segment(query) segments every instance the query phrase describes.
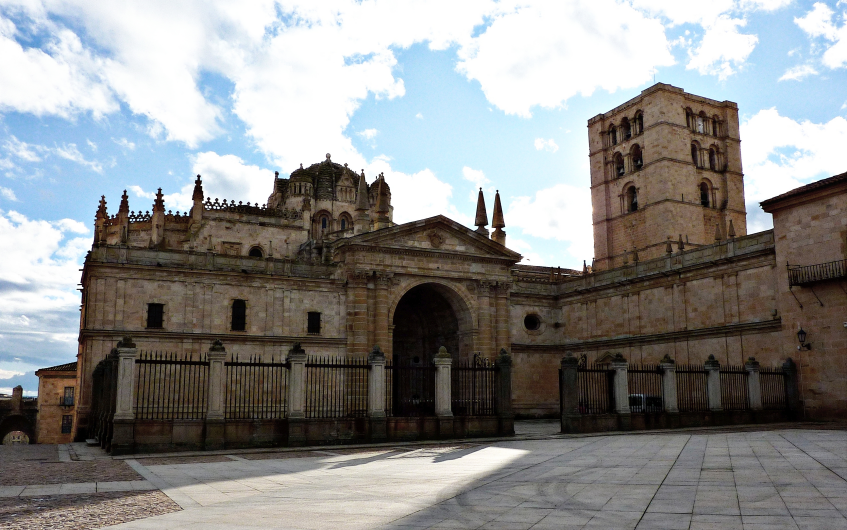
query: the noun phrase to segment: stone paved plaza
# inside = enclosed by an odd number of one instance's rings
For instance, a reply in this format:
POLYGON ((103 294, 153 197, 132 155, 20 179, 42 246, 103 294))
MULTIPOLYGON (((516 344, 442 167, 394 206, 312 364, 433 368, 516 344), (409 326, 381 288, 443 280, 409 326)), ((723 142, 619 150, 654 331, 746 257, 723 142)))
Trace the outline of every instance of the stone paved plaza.
POLYGON ((671 433, 548 439, 390 449, 330 449, 308 453, 247 454, 216 462, 142 466, 143 458, 130 464, 183 507, 181 511, 115 526, 126 529, 194 528, 435 528, 544 529, 580 528, 743 529, 847 529, 847 431, 786 429, 773 431, 695 434, 671 433))

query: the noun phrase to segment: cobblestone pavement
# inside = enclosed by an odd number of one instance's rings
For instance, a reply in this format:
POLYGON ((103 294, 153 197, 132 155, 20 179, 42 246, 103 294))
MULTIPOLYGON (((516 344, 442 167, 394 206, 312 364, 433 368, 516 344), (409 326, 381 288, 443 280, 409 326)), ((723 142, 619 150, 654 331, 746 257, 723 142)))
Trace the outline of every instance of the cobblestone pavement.
POLYGON ((180 510, 180 506, 159 491, 146 492, 117 492, 71 495, 56 495, 29 497, 0 498, 0 528, 12 530, 79 530, 100 528, 104 526, 167 513, 180 510))
POLYGON ((221 462, 143 465, 144 459, 127 461, 184 510, 139 520, 114 527, 122 529, 281 528, 291 529, 346 528, 421 529, 425 528, 534 529, 604 528, 609 529, 847 529, 847 430, 763 430, 745 429, 741 432, 663 433, 504 441, 488 443, 352 450, 329 448, 291 459, 286 452, 266 453, 268 459, 250 460, 247 453, 221 462))
POLYGON ((134 481, 143 480, 141 476, 123 461, 107 459, 61 462, 57 445, 0 445, 0 486, 15 486, 94 482, 103 481, 134 481))

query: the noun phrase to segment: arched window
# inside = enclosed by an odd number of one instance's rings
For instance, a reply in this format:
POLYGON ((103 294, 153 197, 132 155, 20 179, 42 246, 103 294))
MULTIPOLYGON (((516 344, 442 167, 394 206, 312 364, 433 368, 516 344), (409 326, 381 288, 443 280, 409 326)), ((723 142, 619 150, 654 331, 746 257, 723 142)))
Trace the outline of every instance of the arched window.
POLYGON ((254 246, 250 248, 248 255, 251 257, 256 257, 261 258, 264 256, 262 248, 258 246, 254 246))
POLYGON ((712 133, 713 136, 719 136, 720 134, 720 122, 718 117, 714 116, 711 121, 712 133))
POLYGON ((705 112, 704 114, 701 110, 701 114, 696 117, 696 132, 703 134, 705 134, 706 120, 705 112))
POLYGON ((643 165, 643 160, 642 151, 639 145, 635 144, 631 150, 631 158, 634 169, 637 170, 641 169, 643 165))
POLYGON ((691 144, 691 153, 692 161, 696 167, 700 167, 699 149, 699 145, 695 142, 691 144))
POLYGON ((339 215, 340 230, 345 230, 353 228, 353 224, 352 219, 348 213, 344 212, 339 215))
POLYGON ((706 182, 700 183, 700 198, 701 206, 710 207, 710 191, 709 186, 706 182))
POLYGON ((631 125, 628 119, 624 118, 621 124, 623 139, 626 140, 631 138, 632 134, 632 130, 631 125))
POLYGON ((709 151, 709 168, 712 170, 717 170, 717 159, 716 152, 714 148, 710 148, 709 151))
POLYGON ((345 218, 341 218, 340 221, 340 229, 342 230, 346 230, 347 228, 347 221, 345 218))
POLYGON ((231 329, 234 331, 245 331, 246 327, 246 300, 237 299, 232 302, 232 320, 231 329))
POLYGON ((631 185, 627 190, 625 195, 626 199, 626 207, 629 212, 635 212, 638 208, 638 204, 637 191, 634 185, 631 185))
POLYGON ((641 111, 637 111, 635 118, 635 134, 637 135, 643 133, 644 128, 643 121, 643 114, 641 111))
POLYGON ((620 153, 616 153, 614 157, 615 172, 617 177, 624 175, 625 171, 624 161, 623 157, 620 153))
POLYGON ((686 125, 689 129, 694 130, 694 117, 693 112, 690 108, 686 108, 685 110, 686 120, 686 125))
POLYGON ((617 130, 615 126, 611 126, 609 130, 609 132, 610 140, 612 145, 616 145, 618 143, 617 136, 617 130))
POLYGON ((328 226, 329 220, 326 216, 322 216, 321 219, 321 229, 324 230, 328 229, 328 226))

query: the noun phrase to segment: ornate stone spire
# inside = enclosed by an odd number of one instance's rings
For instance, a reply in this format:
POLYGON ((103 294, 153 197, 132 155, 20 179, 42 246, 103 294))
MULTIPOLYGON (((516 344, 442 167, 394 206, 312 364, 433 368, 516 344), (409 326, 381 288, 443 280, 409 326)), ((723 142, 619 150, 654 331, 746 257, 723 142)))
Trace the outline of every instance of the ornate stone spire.
POLYGON ((128 198, 127 192, 128 191, 124 190, 122 195, 118 213, 120 214, 126 215, 129 213, 128 198))
POLYGON ((390 220, 388 215, 389 211, 388 197, 384 186, 385 182, 384 175, 380 174, 378 181, 378 186, 376 210, 376 214, 377 216, 375 224, 375 229, 387 228, 390 224, 390 220))
POLYGON ((105 219, 108 217, 107 208, 107 203, 105 199, 105 195, 102 195, 98 207, 96 214, 95 219, 105 219))
POLYGON ((493 241, 505 246, 506 242, 506 233, 501 229, 505 227, 504 217, 499 194, 499 190, 496 190, 495 195, 494 209, 492 219, 492 227, 495 229, 491 237, 493 241))
POLYGON ((196 177, 192 198, 195 203, 199 201, 201 203, 204 199, 204 195, 202 185, 201 175, 199 173, 196 177))
POLYGON ((161 187, 160 189, 159 187, 154 201, 153 208, 153 212, 165 212, 164 205, 164 201, 161 187))
POLYGON ((480 186, 479 190, 477 206, 476 210, 475 223, 474 223, 477 228, 476 232, 487 237, 489 234, 488 230, 485 228, 488 224, 488 218, 483 195, 482 189, 480 186))
POLYGON ((720 227, 720 224, 718 223, 715 228, 715 241, 720 242, 723 238, 720 227))
POLYGON ((365 216, 367 216, 367 212, 370 207, 368 196, 368 189, 364 172, 362 168, 359 178, 357 194, 356 211, 359 212, 365 212, 365 216))
POLYGON ((728 232, 728 237, 731 238, 735 238, 736 234, 732 220, 730 220, 730 222, 728 232))
POLYGON ((666 247, 666 253, 670 256, 673 252, 671 241, 671 236, 667 236, 666 247))
POLYGON ((678 249, 680 252, 684 251, 685 247, 682 236, 680 233, 677 245, 678 249))

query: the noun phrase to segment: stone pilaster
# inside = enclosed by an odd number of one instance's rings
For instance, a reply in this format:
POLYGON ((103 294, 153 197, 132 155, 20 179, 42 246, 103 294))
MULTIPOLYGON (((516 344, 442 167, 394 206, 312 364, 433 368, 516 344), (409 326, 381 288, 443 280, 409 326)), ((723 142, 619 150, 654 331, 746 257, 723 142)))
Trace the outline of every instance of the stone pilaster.
POLYGON ((384 348, 388 343, 388 301, 389 287, 391 283, 393 274, 389 273, 377 273, 375 277, 375 285, 376 291, 375 295, 374 328, 374 340, 375 344, 384 348))
POLYGON ((295 343, 288 354, 289 371, 287 405, 288 411, 288 445, 303 445, 306 440, 305 434, 306 374, 305 367, 307 356, 305 350, 301 348, 300 343, 295 343))
POLYGON ((496 292, 496 316, 495 335, 496 339, 495 348, 511 348, 510 323, 509 324, 510 310, 509 294, 511 285, 507 282, 501 282, 498 286, 496 292))
POLYGON ((133 406, 135 394, 135 379, 134 375, 135 361, 138 352, 131 338, 127 336, 118 343, 115 351, 117 358, 117 376, 115 392, 115 413, 113 419, 113 430, 111 444, 111 453, 117 455, 132 453, 134 449, 134 415, 133 406))
POLYGON ((760 363, 753 357, 749 357, 748 361, 745 364, 745 370, 747 371, 748 399, 750 410, 763 410, 762 397, 759 369, 760 369, 760 363))
POLYGON ((220 340, 215 340, 207 354, 207 359, 209 363, 207 395, 207 406, 204 447, 208 450, 219 450, 225 448, 225 423, 224 402, 226 377, 225 364, 226 350, 220 340))
POLYGON ((621 353, 616 354, 611 363, 611 369, 614 370, 613 389, 613 393, 615 401, 615 412, 620 415, 624 415, 628 418, 630 414, 628 384, 628 363, 621 353))
POLYGON ((439 435, 443 438, 447 438, 452 437, 453 431, 453 418, 451 398, 452 398, 452 378, 451 374, 452 368, 452 358, 443 345, 439 350, 434 359, 434 363, 436 368, 435 381, 435 412, 439 422, 439 435))
POLYGON ((478 332, 479 342, 476 347, 485 357, 489 357, 493 352, 493 343, 494 329, 492 323, 492 314, 490 300, 490 295, 494 286, 493 282, 485 280, 480 280, 477 291, 478 299, 478 310, 479 314, 478 323, 479 327, 478 332))
POLYGON ((661 361, 659 366, 663 373, 662 378, 664 406, 664 411, 668 413, 679 413, 678 404, 676 382, 675 363, 667 354, 661 361))
POLYGON ((705 364, 705 369, 707 372, 707 389, 709 405, 710 410, 714 412, 722 411, 720 375, 720 365, 713 355, 709 355, 709 357, 705 364))
POLYGON ((369 368, 368 385, 368 415, 370 419, 370 437, 371 441, 384 441, 387 437, 387 425, 385 409, 385 366, 386 362, 385 355, 378 346, 374 346, 368 357, 369 368))
POLYGON ((496 374, 496 382, 494 406, 494 411, 498 418, 498 434, 503 435, 514 435, 514 414, 512 408, 511 372, 512 368, 512 357, 505 348, 502 348, 499 354, 495 360, 496 374))
POLYGON ((347 298, 348 308, 348 354, 363 355, 368 352, 368 294, 367 283, 369 276, 368 271, 354 271, 348 278, 348 294, 347 298))
POLYGON ((569 352, 563 357, 560 363, 560 405, 561 411, 560 421, 562 433, 570 433, 579 432, 577 421, 580 416, 579 405, 577 372, 578 366, 578 359, 569 352))

